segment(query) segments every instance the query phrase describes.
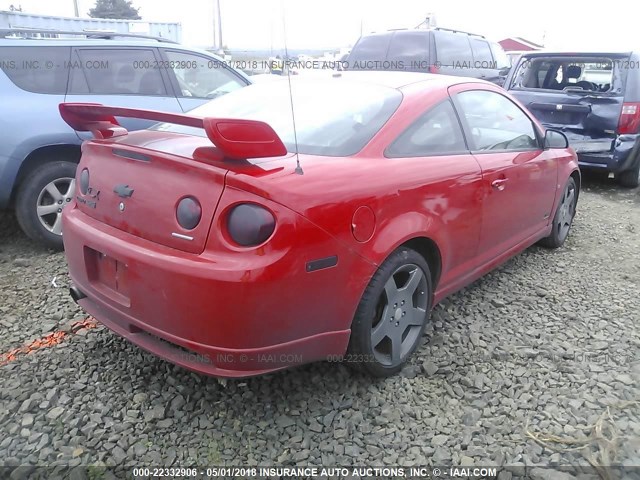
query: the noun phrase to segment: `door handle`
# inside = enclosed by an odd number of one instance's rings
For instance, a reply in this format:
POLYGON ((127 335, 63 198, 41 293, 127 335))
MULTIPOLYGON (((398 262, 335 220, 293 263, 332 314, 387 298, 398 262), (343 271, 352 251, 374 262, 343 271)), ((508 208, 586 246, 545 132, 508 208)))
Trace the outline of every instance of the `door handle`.
POLYGON ((491 185, 492 185, 493 188, 499 190, 499 191, 503 191, 505 187, 507 180, 506 178, 502 179, 498 179, 493 181, 491 185))

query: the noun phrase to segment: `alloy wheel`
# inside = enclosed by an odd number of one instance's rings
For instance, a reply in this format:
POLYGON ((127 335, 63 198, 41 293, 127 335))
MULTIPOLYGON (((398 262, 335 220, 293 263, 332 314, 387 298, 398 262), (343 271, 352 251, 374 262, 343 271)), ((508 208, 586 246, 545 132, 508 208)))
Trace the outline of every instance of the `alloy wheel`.
POLYGON ((563 194, 559 208, 559 214, 557 220, 558 235, 561 241, 564 241, 568 234, 575 214, 576 187, 571 184, 568 185, 563 194))
POLYGON ((37 200, 37 213, 39 220, 44 227, 50 232, 57 235, 62 235, 62 212, 66 205, 71 202, 75 192, 75 179, 64 177, 55 180, 46 185, 41 191, 37 200))
POLYGON ((371 330, 371 347, 376 360, 383 365, 392 366, 399 364, 411 350, 417 341, 426 318, 428 299, 426 294, 427 290, 427 279, 422 269, 414 264, 405 264, 396 269, 386 282, 377 304, 371 330))

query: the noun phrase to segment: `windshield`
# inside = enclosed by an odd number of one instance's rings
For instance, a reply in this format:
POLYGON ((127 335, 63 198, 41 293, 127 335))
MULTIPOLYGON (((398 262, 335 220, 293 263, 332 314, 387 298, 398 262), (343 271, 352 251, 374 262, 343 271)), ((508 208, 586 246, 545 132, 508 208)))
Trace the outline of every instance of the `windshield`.
MULTIPOLYGON (((252 85, 211 101, 189 112, 193 116, 259 120, 268 123, 280 137, 290 152, 296 152, 296 134, 299 153, 330 156, 347 156, 355 154, 366 145, 386 122, 401 103, 402 95, 397 89, 338 79, 324 80, 310 80, 292 79, 291 97, 288 80, 279 81, 252 85), (294 106, 292 113, 291 98, 294 106), (295 116, 295 131, 293 120, 295 116)), ((202 136, 207 136, 202 129, 164 123, 154 126, 153 129, 202 136)))

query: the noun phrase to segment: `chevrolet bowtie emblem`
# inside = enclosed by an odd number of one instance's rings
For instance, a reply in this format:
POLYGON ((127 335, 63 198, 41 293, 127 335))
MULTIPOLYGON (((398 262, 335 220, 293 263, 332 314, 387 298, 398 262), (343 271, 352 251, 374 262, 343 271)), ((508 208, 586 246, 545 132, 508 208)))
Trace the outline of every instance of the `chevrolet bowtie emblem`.
POLYGON ((122 198, 126 198, 131 197, 134 191, 135 190, 131 188, 127 185, 121 184, 119 184, 115 186, 113 191, 120 197, 122 198))

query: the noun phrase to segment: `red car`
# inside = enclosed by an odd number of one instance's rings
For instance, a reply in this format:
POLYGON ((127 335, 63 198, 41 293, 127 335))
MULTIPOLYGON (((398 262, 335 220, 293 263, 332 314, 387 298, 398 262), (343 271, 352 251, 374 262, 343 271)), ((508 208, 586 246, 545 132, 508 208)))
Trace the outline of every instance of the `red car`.
POLYGON ((90 315, 138 346, 191 370, 221 377, 248 377, 312 361, 343 360, 379 377, 397 373, 419 345, 432 306, 536 242, 559 248, 567 237, 575 212, 581 181, 576 156, 561 133, 544 129, 505 90, 483 81, 437 75, 382 72, 344 72, 331 77, 262 83, 223 96, 185 115, 84 104, 61 104, 61 115, 74 129, 93 132, 95 139, 85 142, 77 176, 77 198, 63 213, 64 242, 73 286, 71 295, 90 315), (127 134, 114 117, 135 117, 162 122, 147 130, 127 134))

